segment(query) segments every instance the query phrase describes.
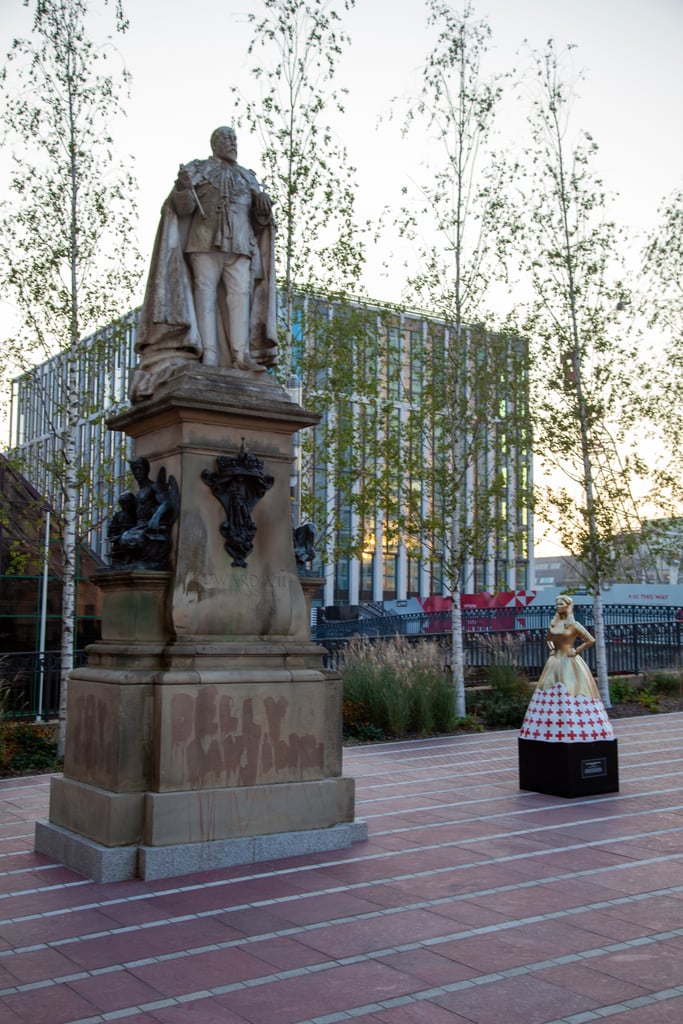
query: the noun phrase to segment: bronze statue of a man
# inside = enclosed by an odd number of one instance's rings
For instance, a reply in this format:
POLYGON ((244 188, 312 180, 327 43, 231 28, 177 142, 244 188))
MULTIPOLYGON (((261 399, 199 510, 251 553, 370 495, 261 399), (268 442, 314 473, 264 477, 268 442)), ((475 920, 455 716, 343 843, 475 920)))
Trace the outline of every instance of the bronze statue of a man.
POLYGON ((132 373, 130 395, 132 402, 152 396, 155 386, 181 364, 198 360, 205 364, 258 372, 275 363, 277 342, 275 305, 274 224, 271 201, 251 171, 237 164, 237 139, 232 127, 219 127, 211 135, 212 156, 181 165, 174 188, 163 205, 135 347, 141 361, 132 373))

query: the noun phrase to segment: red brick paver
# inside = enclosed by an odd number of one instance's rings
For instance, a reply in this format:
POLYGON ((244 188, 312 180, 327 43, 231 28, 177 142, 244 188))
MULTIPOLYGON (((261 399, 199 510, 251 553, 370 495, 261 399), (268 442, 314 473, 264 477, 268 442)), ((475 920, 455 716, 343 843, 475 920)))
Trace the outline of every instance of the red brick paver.
POLYGON ((516 731, 349 748, 345 752, 345 772, 357 781, 357 814, 369 823, 370 839, 349 849, 154 882, 95 884, 33 852, 34 821, 48 813, 49 776, 0 781, 0 1021, 4 1024, 91 1024, 125 1019, 130 1024, 333 1024, 351 1020, 371 1024, 584 1024, 609 1018, 613 1024, 679 1024, 683 1019, 683 713, 617 721, 621 792, 571 801, 518 790, 516 731))

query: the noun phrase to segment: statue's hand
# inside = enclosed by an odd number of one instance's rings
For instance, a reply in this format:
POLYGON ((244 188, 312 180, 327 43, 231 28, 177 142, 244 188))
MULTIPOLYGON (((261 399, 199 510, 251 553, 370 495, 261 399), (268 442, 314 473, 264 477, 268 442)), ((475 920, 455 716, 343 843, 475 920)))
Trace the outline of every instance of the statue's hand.
POLYGON ((177 190, 182 191, 190 190, 193 186, 191 177, 186 167, 181 164, 179 170, 175 186, 177 190))
POLYGON ((264 218, 269 216, 272 206, 270 198, 266 193, 260 192, 253 192, 253 205, 254 211, 258 217, 264 218))

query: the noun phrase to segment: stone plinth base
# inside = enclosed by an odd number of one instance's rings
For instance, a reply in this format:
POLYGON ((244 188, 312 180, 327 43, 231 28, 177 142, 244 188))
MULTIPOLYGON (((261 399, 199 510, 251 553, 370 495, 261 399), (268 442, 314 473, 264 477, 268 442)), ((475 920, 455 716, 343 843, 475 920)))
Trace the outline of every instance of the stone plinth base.
POLYGON ((617 739, 603 741, 567 743, 519 739, 518 741, 520 788, 549 795, 572 798, 619 791, 617 739))
POLYGON ((354 781, 341 775, 341 679, 321 669, 322 649, 309 642, 244 642, 158 645, 146 640, 131 644, 102 641, 89 648, 89 665, 73 672, 70 679, 65 775, 52 778, 49 822, 37 826, 35 848, 99 882, 134 877, 155 877, 265 859, 318 849, 317 842, 341 847, 367 834, 354 823, 354 781))
POLYGON ((146 811, 143 841, 152 846, 166 846, 192 842, 200 842, 314 828, 326 828, 353 820, 354 800, 354 781, 347 778, 337 778, 266 785, 145 794, 146 811))
POLYGON ((329 827, 335 824, 352 822, 354 810, 354 780, 345 777, 289 782, 279 784, 126 794, 114 792, 58 775, 51 780, 50 821, 57 826, 109 847, 142 844, 164 846, 329 827))
POLYGON ((356 821, 323 828, 173 845, 164 847, 130 846, 117 848, 107 847, 48 822, 38 822, 36 826, 35 849, 93 880, 103 883, 133 879, 154 880, 187 874, 346 848, 355 842, 367 839, 367 823, 356 821))
POLYGON ((167 571, 147 568, 137 563, 97 574, 103 592, 102 639, 88 648, 88 664, 70 673, 63 777, 52 781, 49 821, 37 829, 35 847, 95 879, 157 877, 346 845, 365 834, 354 825, 354 783, 342 776, 342 687, 340 675, 324 670, 324 649, 310 641, 310 596, 322 581, 298 576, 291 519, 292 435, 320 419, 297 405, 274 381, 244 372, 196 366, 165 380, 157 393, 109 423, 134 439, 135 456, 149 461, 152 479, 174 479, 179 499, 167 571))

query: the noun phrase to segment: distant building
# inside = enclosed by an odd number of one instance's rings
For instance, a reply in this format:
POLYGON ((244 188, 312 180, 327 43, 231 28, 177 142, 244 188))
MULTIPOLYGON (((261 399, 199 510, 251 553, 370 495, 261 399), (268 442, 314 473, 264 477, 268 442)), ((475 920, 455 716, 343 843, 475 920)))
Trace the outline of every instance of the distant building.
MULTIPOLYGON (((528 350, 525 338, 491 335, 476 327, 457 330, 438 318, 375 304, 356 304, 350 313, 323 298, 303 295, 297 307, 293 369, 297 369, 297 346, 308 346, 310 380, 312 348, 314 385, 323 398, 323 421, 313 431, 313 451, 300 462, 305 485, 314 491, 322 522, 330 523, 320 546, 335 549, 334 558, 326 558, 324 605, 353 605, 419 598, 445 593, 444 572, 431 538, 421 545, 387 529, 386 509, 365 518, 359 510, 358 492, 374 475, 373 457, 363 453, 369 407, 379 400, 386 427, 400 439, 409 429, 410 419, 424 407, 424 395, 436 366, 455 355, 460 386, 467 395, 468 418, 476 419, 479 408, 495 409, 473 442, 463 492, 469 526, 483 502, 496 502, 484 555, 468 558, 462 572, 463 592, 528 590, 533 573, 532 470, 531 440, 526 415, 528 399, 528 350), (349 348, 345 370, 351 380, 345 392, 328 386, 330 375, 340 371, 327 366, 326 351, 336 340, 349 348), (359 483, 345 487, 336 462, 336 449, 350 442, 361 449, 352 460, 359 483), (468 360, 478 362, 477 374, 468 373, 468 360), (493 480, 499 485, 494 496, 487 489, 493 480), (379 380, 379 396, 369 386, 379 380), (470 393, 472 379, 479 381, 470 393), (487 392, 476 394, 476 386, 487 392)), ((430 461, 429 444, 406 469, 405 442, 396 449, 397 476, 385 483, 401 495, 417 488, 431 512, 440 495, 428 492, 418 464, 430 461)), ((466 437, 467 416, 457 428, 466 437)), ((303 403, 307 405, 307 388, 304 380, 303 403)))
MULTIPOLYGON (((29 652, 39 649, 42 635, 47 650, 59 649, 61 633, 61 552, 57 522, 50 506, 29 482, 0 454, 0 655, 12 652, 29 652)), ((90 550, 81 545, 77 586, 77 647, 82 648, 98 636, 101 613, 101 597, 99 589, 90 579, 99 563, 90 550)))
MULTIPOLYGON (((675 518, 646 521, 641 533, 621 533, 615 539, 615 549, 622 552, 612 576, 606 583, 610 585, 626 583, 676 585, 683 581, 681 570, 683 559, 683 518, 675 518)), ((534 589, 554 586, 569 589, 585 587, 585 579, 580 562, 570 555, 560 556, 536 557, 534 564, 534 589)))
MULTIPOLYGON (((132 312, 114 326, 83 340, 79 386, 82 397, 78 447, 83 456, 83 485, 80 497, 81 511, 81 538, 101 559, 106 554, 106 522, 114 508, 128 474, 127 458, 130 454, 129 440, 107 429, 105 418, 128 405, 127 391, 130 368, 138 361, 133 349, 137 325, 137 312, 132 312)), ((58 354, 12 381, 10 433, 9 449, 14 452, 24 478, 58 510, 62 507, 56 467, 60 456, 60 434, 65 428, 66 359, 58 354)))
POLYGON ((568 555, 564 556, 555 555, 553 556, 536 556, 534 560, 534 568, 533 589, 537 590, 545 588, 558 587, 562 589, 573 590, 584 587, 585 582, 573 557, 568 555))
POLYGON ((681 568, 683 557, 683 518, 676 517, 672 518, 645 521, 641 533, 620 534, 616 540, 617 548, 625 552, 621 558, 615 573, 614 582, 633 581, 639 583, 654 583, 675 585, 682 581, 681 568))
MULTIPOLYGON (((303 488, 320 497, 333 531, 319 523, 316 569, 326 580, 319 602, 326 605, 400 600, 444 592, 443 574, 437 559, 426 557, 426 545, 417 550, 400 537, 387 537, 381 512, 370 522, 361 522, 348 487, 337 476, 330 438, 345 417, 362 415, 363 398, 351 383, 344 400, 325 408, 321 425, 315 429, 306 453, 296 438, 292 493, 294 510, 303 488), (345 551, 347 539, 360 534, 363 538, 362 551, 345 551)), ((498 415, 487 427, 469 478, 470 508, 476 511, 478 487, 495 473, 500 485, 498 512, 485 557, 473 559, 464 567, 464 591, 524 590, 531 586, 533 538, 531 508, 532 466, 531 447, 526 428, 517 427, 519 404, 528 401, 527 375, 515 381, 514 394, 503 368, 492 369, 487 385, 500 391, 498 415)), ((138 313, 131 313, 115 326, 83 341, 81 388, 84 401, 80 441, 84 474, 82 532, 96 553, 105 556, 106 521, 127 483, 130 448, 128 440, 107 430, 104 418, 126 406, 129 369, 138 361, 134 351, 138 313)), ((442 350, 456 334, 441 321, 418 313, 399 313, 380 305, 362 306, 363 330, 381 338, 381 362, 365 368, 381 380, 384 403, 399 432, 412 410, 420 410, 425 358, 436 358, 430 347, 436 337, 442 350)), ((53 465, 63 413, 61 403, 64 359, 58 355, 13 382, 12 447, 20 459, 24 475, 58 507, 59 495, 53 465)), ((334 344, 334 332, 323 325, 339 319, 343 307, 328 299, 303 297, 297 307, 291 370, 300 370, 300 356, 306 346, 334 344), (310 330, 314 308, 316 329, 310 330)), ((357 365, 368 353, 360 334, 350 360, 357 365)), ((295 375, 290 381, 303 405, 307 405, 306 388, 295 375)), ((510 337, 504 344, 525 352, 524 340, 510 337)), ((488 358, 485 338, 477 350, 477 359, 488 358)), ((395 485, 401 489, 413 485, 399 473, 395 485)), ((324 388, 324 359, 317 386, 324 388)), ((472 408, 476 411, 477 395, 471 395, 472 408)))

